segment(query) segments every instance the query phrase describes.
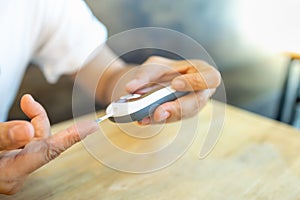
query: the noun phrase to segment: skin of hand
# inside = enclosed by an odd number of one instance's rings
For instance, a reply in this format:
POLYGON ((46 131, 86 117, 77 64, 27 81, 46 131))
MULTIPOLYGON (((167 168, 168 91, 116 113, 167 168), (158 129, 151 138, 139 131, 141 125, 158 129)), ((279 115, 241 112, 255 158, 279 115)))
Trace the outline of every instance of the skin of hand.
POLYGON ((162 104, 155 111, 151 117, 144 118, 140 123, 145 124, 177 121, 183 118, 191 117, 201 110, 220 84, 221 80, 221 75, 216 69, 205 62, 200 60, 172 60, 157 56, 153 56, 141 65, 136 75, 136 78, 127 84, 126 88, 129 93, 134 93, 136 92, 141 93, 148 91, 144 89, 154 84, 168 82, 176 91, 190 91, 191 93, 176 100, 162 104))
POLYGON ((153 56, 149 58, 140 66, 133 66, 126 63, 121 59, 116 56, 108 46, 104 46, 95 56, 90 62, 86 64, 80 72, 80 76, 72 75, 80 85, 93 96, 96 89, 95 98, 103 105, 108 105, 112 100, 112 94, 117 83, 124 74, 134 69, 138 69, 134 77, 130 77, 131 81, 124 87, 124 91, 120 91, 119 97, 127 93, 123 92, 132 93, 142 93, 147 91, 146 89, 154 83, 159 84, 171 84, 174 89, 180 91, 191 91, 191 93, 174 101, 165 103, 156 109, 152 117, 143 119, 140 123, 143 124, 169 122, 175 121, 192 116, 199 112, 204 106, 221 82, 221 76, 218 70, 201 60, 173 60, 157 56, 153 56), (98 83, 95 90, 95 83, 98 83), (115 62, 111 63, 112 59, 115 62))
POLYGON ((0 123, 0 193, 5 194, 14 194, 20 189, 27 176, 34 171, 54 159, 67 149, 98 129, 97 123, 91 121, 81 122, 74 125, 51 136, 50 128, 50 124, 46 113, 43 107, 29 95, 24 95, 21 100, 20 106, 23 111, 31 120, 30 122, 18 120, 0 123))

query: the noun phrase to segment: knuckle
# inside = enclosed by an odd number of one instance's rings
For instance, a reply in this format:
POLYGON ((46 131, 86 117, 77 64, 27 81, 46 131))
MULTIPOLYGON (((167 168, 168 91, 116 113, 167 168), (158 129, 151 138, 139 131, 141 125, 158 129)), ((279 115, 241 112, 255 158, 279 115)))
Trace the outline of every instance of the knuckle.
POLYGON ((201 60, 192 60, 190 61, 194 64, 192 65, 197 68, 200 74, 201 75, 196 78, 199 78, 194 80, 197 81, 205 81, 205 84, 210 83, 209 86, 210 87, 217 87, 221 84, 222 76, 221 78, 221 73, 214 67, 209 64, 205 61, 201 60), (208 77, 210 77, 210 80, 206 80, 204 74, 202 76, 200 68, 201 68, 205 71, 202 71, 206 74, 207 73, 212 74, 208 77))
POLYGON ((193 60, 188 60, 192 65, 193 67, 198 69, 205 68, 208 66, 210 67, 210 66, 206 61, 202 60, 198 60, 192 59, 193 60))
POLYGON ((192 95, 190 99, 184 103, 185 105, 186 106, 182 105, 182 118, 187 118, 195 115, 199 113, 199 112, 203 107, 206 103, 208 99, 207 95, 202 92, 203 91, 199 91, 195 93, 190 94, 192 95))
POLYGON ((146 61, 145 63, 159 63, 161 64, 170 62, 170 60, 166 58, 160 56, 156 56, 154 55, 155 56, 150 56, 146 61))
POLYGON ((197 92, 199 93, 196 95, 196 96, 199 104, 207 101, 209 97, 210 93, 210 91, 206 90, 204 91, 197 92))
POLYGON ((48 161, 48 162, 56 158, 63 152, 74 144, 80 141, 81 139, 75 127, 70 127, 66 130, 67 132, 67 134, 66 135, 60 143, 55 142, 52 140, 50 140, 46 142, 47 148, 46 157, 46 161, 48 161))
POLYGON ((189 87, 193 88, 197 90, 204 87, 206 88, 207 87, 207 83, 206 83, 205 79, 203 79, 202 75, 203 77, 203 75, 199 73, 194 73, 196 74, 191 74, 193 75, 189 76, 189 80, 187 82, 189 83, 189 87))
POLYGON ((182 111, 181 102, 178 100, 177 99, 174 103, 172 102, 168 103, 168 106, 171 110, 171 114, 173 119, 178 120, 180 120, 182 117, 183 112, 182 111))
POLYGON ((215 88, 219 86, 221 82, 221 75, 219 71, 214 68, 213 68, 207 73, 201 73, 198 75, 193 76, 193 81, 201 87, 202 89, 215 88))
POLYGON ((54 159, 58 157, 64 150, 62 146, 54 144, 52 141, 47 141, 45 144, 47 149, 45 155, 45 161, 48 162, 49 162, 54 159))
POLYGON ((214 88, 218 87, 221 83, 222 77, 221 78, 221 73, 215 68, 214 67, 210 67, 210 71, 209 71, 211 75, 209 76, 211 77, 209 81, 210 83, 210 87, 214 87, 214 88))
POLYGON ((221 84, 221 80, 222 80, 221 74, 218 70, 214 69, 216 78, 215 81, 215 87, 219 86, 221 84))
POLYGON ((184 110, 182 113, 182 117, 185 118, 193 116, 199 112, 199 104, 197 102, 193 102, 192 104, 191 102, 189 109, 184 110))
POLYGON ((156 61, 160 60, 160 57, 158 56, 149 56, 151 57, 147 58, 146 63, 158 62, 156 61))
POLYGON ((203 93, 204 92, 199 92, 196 96, 197 103, 196 101, 195 105, 196 103, 195 107, 196 106, 195 110, 199 111, 202 107, 203 108, 204 105, 208 102, 209 98, 209 94, 210 94, 209 92, 203 93))
POLYGON ((67 128, 68 137, 67 135, 65 142, 65 143, 67 147, 68 147, 80 141, 81 139, 79 135, 76 127, 74 126, 67 128))
POLYGON ((198 73, 194 73, 196 74, 192 74, 194 75, 191 77, 193 82, 196 84, 198 84, 202 83, 203 79, 202 74, 198 73))

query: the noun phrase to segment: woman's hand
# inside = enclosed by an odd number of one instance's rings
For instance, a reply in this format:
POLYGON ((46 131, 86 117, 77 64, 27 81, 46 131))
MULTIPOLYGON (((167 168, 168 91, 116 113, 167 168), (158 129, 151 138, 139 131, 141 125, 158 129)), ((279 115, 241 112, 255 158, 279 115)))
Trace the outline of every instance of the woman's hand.
POLYGON ((21 108, 26 115, 31 119, 31 122, 23 121, 12 121, 0 123, 0 193, 7 194, 15 194, 20 188, 28 175, 40 167, 59 156, 64 151, 80 140, 84 138, 89 134, 95 131, 98 127, 95 122, 83 122, 72 126, 52 136, 50 130, 50 124, 46 113, 43 107, 29 95, 24 95, 21 100, 21 108))
POLYGON ((205 62, 200 60, 183 60, 177 61, 155 56, 156 57, 151 57, 139 67, 138 72, 135 79, 129 82, 126 87, 128 92, 132 93, 136 92, 141 93, 145 93, 155 84, 170 84, 176 91, 191 91, 191 93, 174 101, 165 103, 158 107, 151 118, 144 118, 141 122, 142 124, 157 123, 166 121, 169 122, 178 120, 195 115, 198 111, 202 109, 208 100, 212 95, 221 82, 221 78, 220 74, 216 69, 205 62))

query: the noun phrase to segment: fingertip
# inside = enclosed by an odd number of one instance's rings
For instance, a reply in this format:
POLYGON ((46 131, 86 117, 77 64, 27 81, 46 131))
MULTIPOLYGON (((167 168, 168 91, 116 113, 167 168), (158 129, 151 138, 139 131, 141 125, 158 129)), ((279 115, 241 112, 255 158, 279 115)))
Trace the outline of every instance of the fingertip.
POLYGON ((31 101, 35 101, 31 94, 24 94, 21 99, 21 101, 27 101, 27 100, 31 101))
POLYGON ((149 117, 145 117, 145 118, 138 122, 138 124, 143 125, 149 125, 151 122, 151 118, 149 117))
POLYGON ((172 86, 175 90, 182 91, 196 91, 206 89, 211 87, 211 83, 210 82, 215 80, 213 80, 207 79, 210 81, 205 80, 201 74, 197 73, 191 73, 193 74, 188 74, 182 75, 176 78, 172 81, 172 86))
POLYGON ((92 121, 81 121, 77 123, 76 122, 75 126, 78 133, 81 139, 85 138, 88 135, 98 130, 99 128, 98 124, 96 123, 98 122, 92 121))
POLYGON ((31 96, 33 95, 28 94, 24 94, 26 95, 23 95, 21 99, 20 104, 22 110, 27 109, 25 108, 29 105, 27 104, 35 101, 33 97, 31 96))
POLYGON ((126 90, 131 93, 132 93, 138 89, 139 81, 137 79, 133 79, 135 80, 132 80, 126 84, 126 90))
POLYGON ((215 77, 215 80, 213 84, 213 88, 217 88, 221 83, 222 82, 222 78, 221 74, 218 70, 214 69, 216 79, 215 77))
POLYGON ((133 93, 147 85, 149 82, 149 81, 145 79, 145 80, 143 79, 137 78, 132 80, 126 84, 126 89, 129 93, 133 93))
POLYGON ((185 89, 186 85, 185 81, 179 78, 175 78, 172 82, 172 84, 171 82, 173 88, 176 90, 180 91, 185 89))
POLYGON ((161 106, 157 108, 153 115, 153 117, 154 121, 158 122, 162 122, 168 119, 171 115, 170 111, 169 111, 165 108, 162 106, 161 106))
POLYGON ((34 132, 35 130, 33 126, 30 122, 25 121, 24 124, 24 128, 26 133, 27 132, 29 137, 32 138, 34 137, 34 132))
POLYGON ((41 155, 44 156, 43 161, 42 163, 46 163, 54 159, 58 156, 63 152, 78 142, 79 142, 85 138, 85 137, 94 132, 98 129, 98 125, 95 121, 91 120, 88 120, 84 121, 80 121, 64 130, 57 133, 46 139, 46 143, 51 145, 47 145, 47 151, 48 151, 47 155, 41 155))
POLYGON ((220 72, 216 69, 213 67, 209 68, 206 72, 203 72, 202 77, 202 78, 206 85, 206 88, 201 88, 204 89, 211 89, 216 88, 220 85, 222 81, 222 77, 220 72))
POLYGON ((9 136, 10 138, 13 143, 27 143, 33 139, 34 137, 34 128, 31 123, 24 121, 21 122, 20 121, 18 125, 16 125, 9 130, 9 136))
POLYGON ((27 94, 23 96, 20 103, 20 104, 22 111, 31 119, 38 117, 37 118, 38 121, 37 124, 44 124, 45 121, 47 126, 49 123, 46 111, 40 103, 34 100, 34 99, 31 95, 27 94))

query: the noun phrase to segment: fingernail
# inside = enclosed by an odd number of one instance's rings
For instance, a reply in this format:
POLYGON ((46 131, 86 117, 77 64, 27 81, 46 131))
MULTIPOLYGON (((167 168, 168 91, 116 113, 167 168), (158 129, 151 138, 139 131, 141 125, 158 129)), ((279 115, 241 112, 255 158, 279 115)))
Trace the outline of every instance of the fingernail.
POLYGON ((134 85, 138 83, 138 80, 136 79, 135 79, 131 80, 131 81, 126 84, 128 85, 134 85))
POLYGON ((23 130, 27 128, 25 127, 20 125, 16 125, 18 126, 15 126, 9 130, 9 135, 11 140, 18 142, 21 141, 28 140, 30 139, 30 135, 29 135, 27 130, 23 130))
POLYGON ((147 125, 151 123, 151 119, 148 117, 146 118, 144 118, 141 122, 140 120, 140 124, 145 125, 147 125))
POLYGON ((172 84, 174 88, 179 89, 184 89, 185 87, 185 82, 181 80, 176 80, 178 79, 174 80, 172 84))
POLYGON ((164 111, 160 113, 159 115, 159 119, 157 120, 162 121, 163 121, 167 119, 170 115, 170 113, 166 111, 164 111))
POLYGON ((134 92, 137 88, 139 85, 139 81, 136 79, 134 79, 132 80, 126 84, 127 91, 128 89, 129 91, 130 92, 134 92))
POLYGON ((136 88, 139 84, 140 86, 140 83, 141 81, 137 79, 134 79, 132 80, 125 85, 128 87, 133 87, 136 88))
MULTIPOLYGON (((32 96, 31 94, 26 94, 26 95, 30 100, 35 101, 35 100, 32 96)), ((25 95, 24 94, 24 96, 25 96, 25 95)))

